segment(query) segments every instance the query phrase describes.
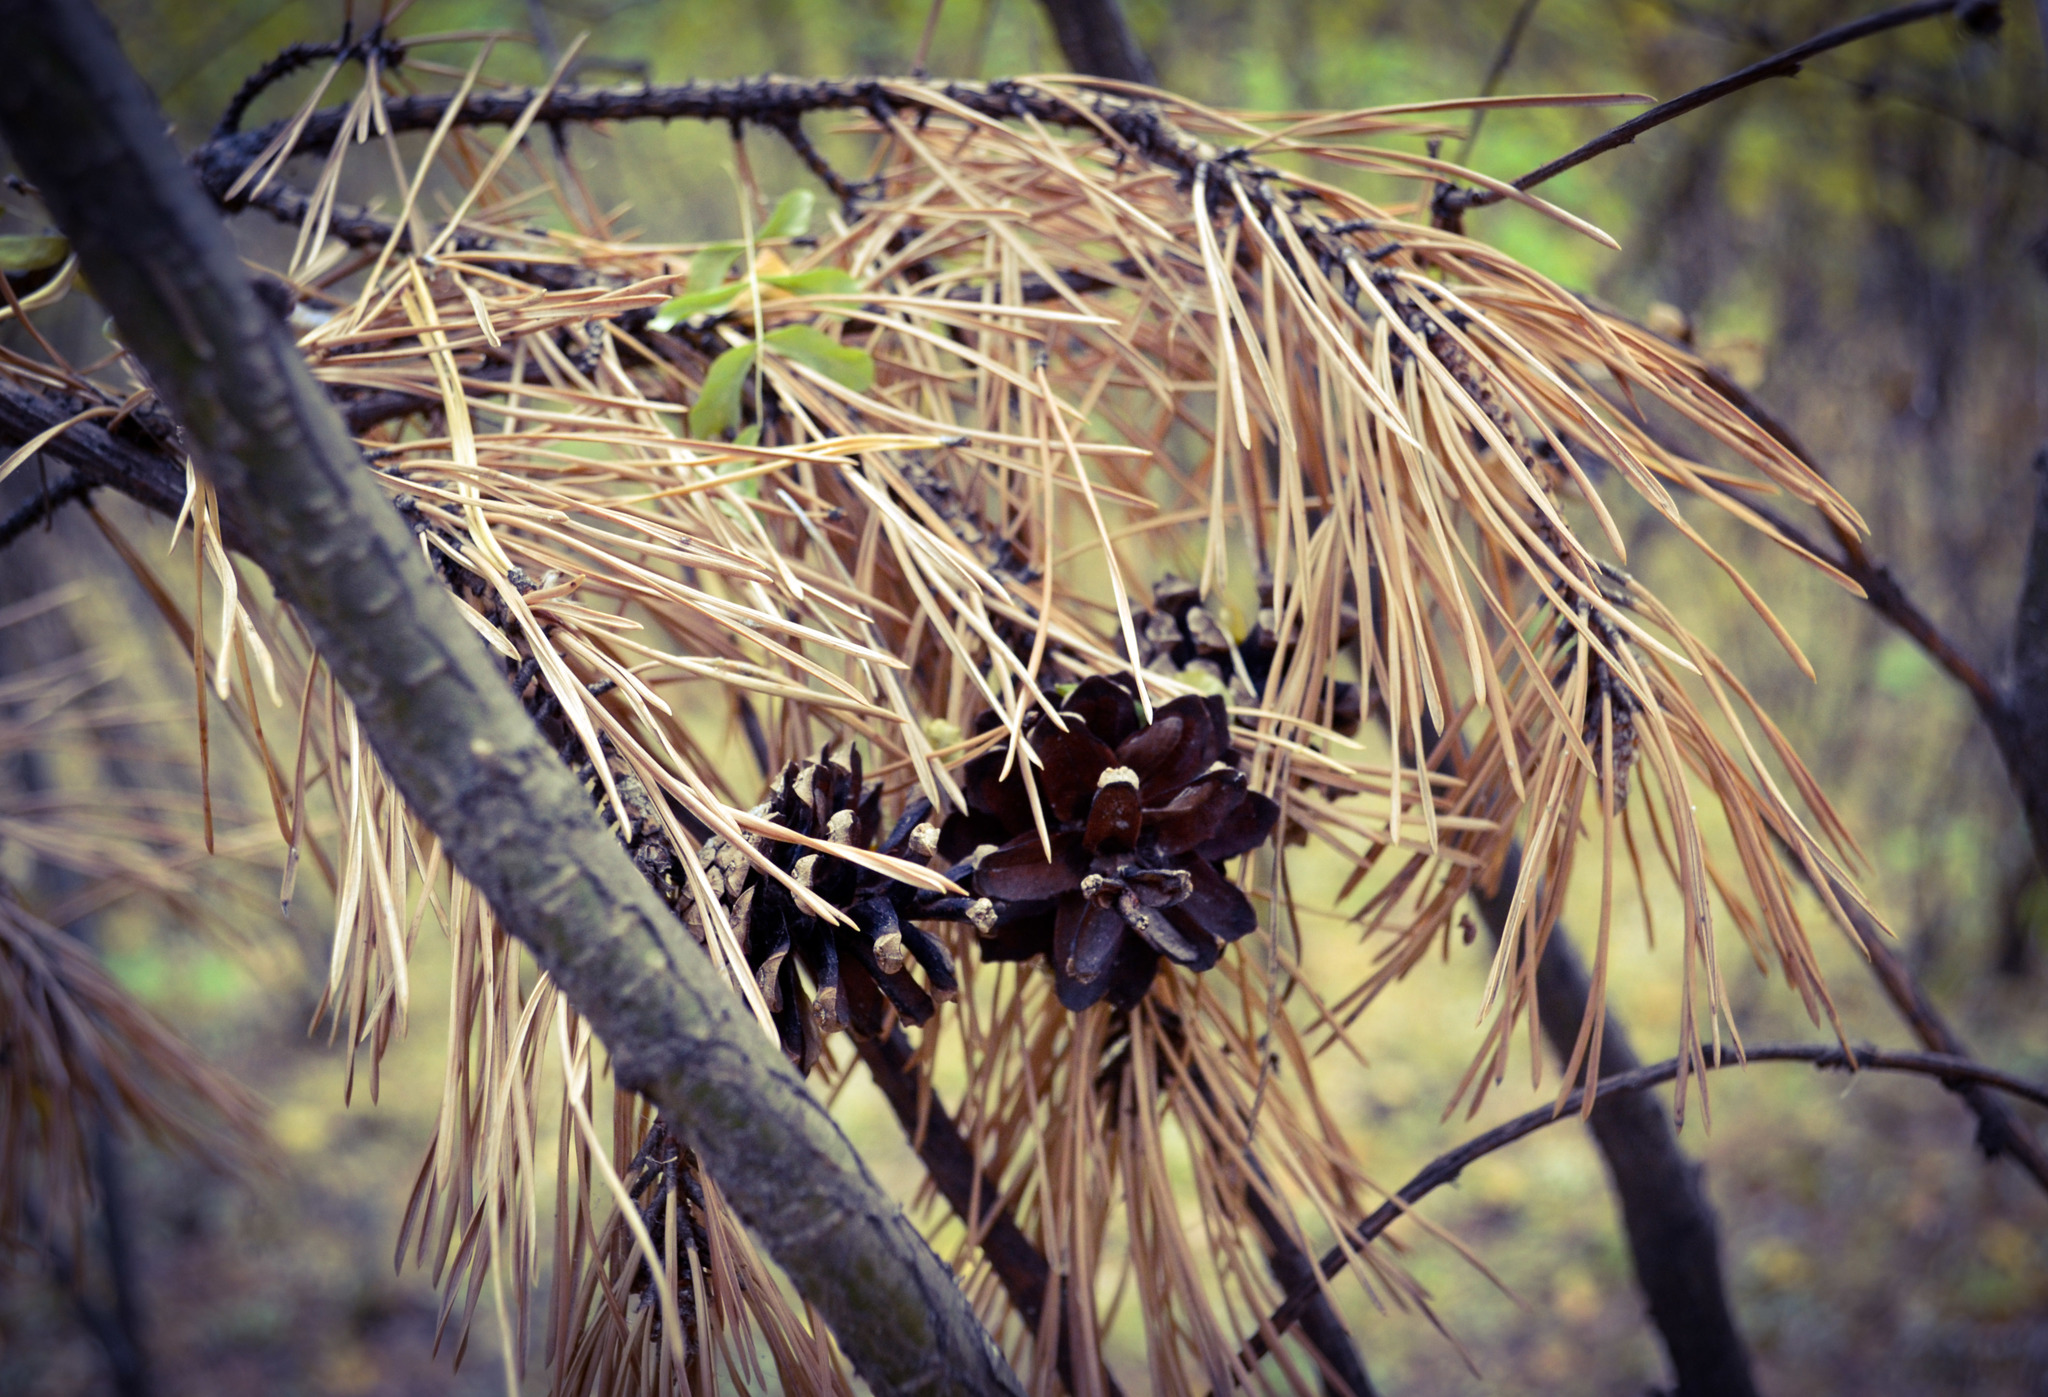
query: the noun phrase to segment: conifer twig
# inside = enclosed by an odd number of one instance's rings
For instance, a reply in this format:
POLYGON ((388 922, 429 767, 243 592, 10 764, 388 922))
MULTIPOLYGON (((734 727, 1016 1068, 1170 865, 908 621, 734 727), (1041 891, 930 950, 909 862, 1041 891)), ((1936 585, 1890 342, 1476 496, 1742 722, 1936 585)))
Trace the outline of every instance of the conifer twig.
MULTIPOLYGON (((1994 32, 2001 21, 1999 0, 1918 0, 1912 3, 1839 25, 1783 51, 1645 111, 1562 156, 1512 181, 1512 188, 1525 192, 1598 156, 1628 144, 1649 130, 1770 78, 1796 76, 1806 62, 1820 54, 1876 34, 1938 16, 1957 12, 1972 32, 1994 32)), ((1444 186, 1433 201, 1433 212, 1444 226, 1455 227, 1465 211, 1498 203, 1507 196, 1496 190, 1470 190, 1444 186)))

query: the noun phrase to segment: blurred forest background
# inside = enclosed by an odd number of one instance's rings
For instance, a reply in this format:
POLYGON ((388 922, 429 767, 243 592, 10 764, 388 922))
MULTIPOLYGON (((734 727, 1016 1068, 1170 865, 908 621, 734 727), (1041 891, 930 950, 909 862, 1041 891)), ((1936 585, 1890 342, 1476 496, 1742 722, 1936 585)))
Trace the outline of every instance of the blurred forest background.
MULTIPOLYGON (((1995 39, 1967 39, 1951 21, 1913 27, 1825 55, 1800 76, 1720 102, 1553 182, 1544 194, 1614 233, 1618 254, 1508 205, 1473 213, 1466 226, 1567 285, 1694 343, 1788 424, 1872 525, 1872 550, 1979 669, 2002 676, 2048 414, 2048 6, 2011 5, 1995 39)), ((117 1152, 128 1283, 165 1394, 503 1391, 485 1315, 462 1369, 430 1353, 438 1301, 428 1276, 391 1269, 391 1246, 437 1105, 446 966, 422 939, 410 1040, 387 1057, 374 1106, 362 1080, 344 1107, 340 1050, 308 1037, 332 914, 310 890, 280 922, 274 868, 236 869, 233 844, 172 917, 157 903, 97 911, 89 930, 114 975, 268 1103, 279 1168, 232 1181, 131 1143, 117 1152)), ((1683 1130, 1719 1211, 1733 1299, 1768 1393, 2048 1393, 2048 1200, 2012 1165, 1980 1157, 1964 1107, 1926 1082, 1758 1066, 1717 1079, 1711 1131, 1696 1113, 1683 1130)), ((1757 539, 1717 532, 1815 661, 1819 683, 1801 677, 1724 581, 1636 554, 1637 570, 1740 672, 1807 758, 1870 855, 1866 885, 1916 975, 1982 1058, 2019 1075, 2048 1078, 2048 895, 1997 754, 1967 693, 1875 612, 1757 539)), ((1667 98, 1851 16, 1837 3, 1693 3, 1689 0, 1190 0, 1131 0, 1131 23, 1166 87, 1221 106, 1331 109, 1499 92, 1629 90, 1667 98)), ((1456 1343, 1417 1318, 1374 1315, 1347 1289, 1361 1351, 1385 1393, 1641 1393, 1663 1375, 1599 1162, 1583 1129, 1569 1124, 1484 1161, 1430 1207, 1494 1268, 1510 1297, 1442 1247, 1413 1253, 1456 1343)), ((909 71, 926 27, 925 1, 417 0, 406 28, 539 31, 543 51, 588 30, 580 82, 909 71)), ((1474 1046, 1486 948, 1423 966, 1363 1023, 1371 1063, 1333 1090, 1379 1179, 1394 1181, 1482 1125, 1549 1100, 1512 1077, 1475 1122, 1437 1118, 1474 1046)), ((6 670, 89 645, 119 662, 123 698, 189 723, 192 678, 95 532, 75 513, 0 556, 0 606, 73 582, 68 607, 7 632, 6 670)), ((187 146, 203 138, 241 79, 284 45, 337 33, 342 0, 100 0, 187 146)), ((632 205, 626 223, 663 242, 732 234, 732 147, 724 130, 648 124, 571 135, 601 206, 632 205)), ((107 1365, 87 1318, 44 1257, 0 1255, 0 1393, 100 1391, 107 1365)), ((995 76, 1064 66, 1035 0, 952 0, 939 13, 925 66, 937 76, 995 76)), ((1509 179, 1599 131, 1605 112, 1496 112, 1452 158, 1509 179)), ((1852 1042, 1910 1043, 1854 948, 1835 936, 1818 944, 1852 1042)), ((1677 992, 1627 975, 1640 921, 1622 915, 1613 1001, 1647 1059, 1668 1050, 1677 992)), ((850 1087, 849 1129, 889 1184, 908 1191, 919 1175, 886 1106, 850 1087)), ((1793 1000, 1745 969, 1729 978, 1749 1038, 1814 1038, 1793 1000)), ((3 840, 9 879, 63 899, 17 843, 3 840)), ((303 100, 311 72, 266 95, 253 120, 271 120, 303 100)), ((758 141, 764 188, 798 184, 795 163, 758 141)), ((105 1277, 85 1276, 99 1313, 118 1303, 105 1277)), ((27 470, 7 485, 1 513, 34 487, 27 470)), ((525 48, 499 71, 547 65, 525 48)), ((1355 933, 1336 922, 1315 930, 1347 946, 1355 933)), ((245 218, 245 237, 289 236, 245 218)))

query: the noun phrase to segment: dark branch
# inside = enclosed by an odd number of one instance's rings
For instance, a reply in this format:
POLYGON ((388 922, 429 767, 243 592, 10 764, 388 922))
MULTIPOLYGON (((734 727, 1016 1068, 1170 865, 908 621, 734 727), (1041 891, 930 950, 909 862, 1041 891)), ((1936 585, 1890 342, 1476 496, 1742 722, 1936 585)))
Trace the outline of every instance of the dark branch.
POLYGON ((213 134, 216 138, 233 135, 238 131, 248 108, 264 91, 303 68, 323 58, 353 58, 361 61, 374 50, 386 64, 394 66, 403 59, 404 45, 383 36, 381 27, 353 44, 346 40, 325 43, 296 43, 288 46, 246 78, 228 103, 213 134))
MULTIPOLYGON (((1609 151, 1628 144, 1650 130, 1722 98, 1769 79, 1796 75, 1806 62, 1820 54, 1882 32, 1946 14, 1960 13, 1967 27, 1982 33, 1997 28, 1999 8, 1995 0, 1921 0, 1910 4, 1852 21, 1648 110, 1570 152, 1513 181, 1513 188, 1526 191, 1609 151)), ((1497 203, 1506 197, 1495 191, 1445 188, 1434 201, 1433 212, 1442 220, 1453 223, 1464 211, 1497 203)))
POLYGON ((1325 1394, 1346 1393, 1351 1397, 1377 1397, 1377 1391, 1363 1365, 1346 1324, 1314 1276, 1314 1262, 1257 1189, 1248 1185, 1244 1192, 1247 1208, 1268 1243, 1270 1271, 1285 1295, 1313 1286, 1314 1290, 1297 1321, 1312 1351, 1328 1366, 1337 1384, 1325 1383, 1325 1394))
POLYGON ((4 549, 22 535, 50 519, 66 504, 86 501, 95 489, 100 488, 99 483, 74 475, 55 485, 43 487, 30 499, 0 520, 0 549, 4 549))
MULTIPOLYGON (((751 125, 779 132, 807 115, 828 112, 887 113, 929 111, 939 115, 949 103, 1000 121, 1028 116, 1059 128, 1089 127, 1099 118, 1146 156, 1190 173, 1201 157, 1197 144, 1170 130, 1153 106, 1104 92, 1090 95, 1084 111, 1066 99, 1010 82, 925 84, 871 79, 802 81, 767 77, 644 88, 552 91, 540 105, 535 119, 542 124, 638 120, 699 120, 751 125)), ((282 122, 207 142, 190 156, 192 165, 209 194, 220 202, 242 173, 286 128, 282 122)), ((454 120, 463 127, 510 126, 533 104, 532 90, 471 92, 454 120)), ((454 94, 434 93, 388 101, 385 110, 394 133, 428 130, 440 123, 454 94)), ((327 151, 351 115, 344 105, 319 109, 308 117, 289 148, 290 155, 327 151)))
POLYGON ((1154 67, 1131 31, 1119 0, 1042 0, 1069 69, 1079 74, 1148 85, 1157 83, 1154 67))
MULTIPOLYGON (((173 518, 184 504, 185 482, 183 467, 137 421, 152 415, 140 412, 131 416, 119 432, 110 432, 100 420, 76 424, 45 445, 39 453, 71 468, 74 478, 119 491, 158 513, 173 518)), ((100 403, 88 402, 54 387, 38 392, 0 379, 0 440, 9 452, 35 436, 100 403)))
MULTIPOLYGON (((1756 1391, 1747 1348, 1734 1317, 1723 1277, 1717 1221, 1697 1166, 1683 1151, 1663 1103, 1648 1092, 1599 1101, 1586 1122, 1612 1179, 1638 1284, 1669 1355, 1679 1397, 1748 1397, 1756 1391)), ((1591 1006, 1591 983, 1562 922, 1553 926, 1536 968, 1537 1018, 1561 1065, 1571 1060, 1591 1006)), ((1594 1080, 1625 1075, 1641 1066, 1619 1021, 1606 1008, 1594 1080)), ((1497 943, 1505 930, 1522 862, 1518 845, 1506 859, 1495 891, 1474 898, 1497 943)))
POLYGON ((2026 814, 2041 868, 2048 871, 2048 446, 2035 455, 2036 497, 2013 635, 2012 678, 2004 693, 2004 722, 1993 724, 1993 731, 2026 814))
MULTIPOLYGON (((1806 1062, 1821 1070, 1902 1072, 1934 1078, 1953 1091, 1981 1085, 2048 1108, 2048 1087, 1998 1071, 1966 1058, 1934 1053, 1884 1051, 1867 1047, 1850 1051, 1828 1045, 1766 1044, 1751 1047, 1741 1063, 1732 1056, 1706 1061, 1708 1070, 1765 1062, 1806 1062)), ((1349 1233, 1353 1247, 1367 1245, 1431 1192, 1456 1181, 1465 1169, 1485 1156, 1574 1115, 1584 1103, 1584 1089, 1570 1092, 1559 1105, 1538 1108, 1481 1134, 1430 1162, 1394 1195, 1349 1233)), ((1295 1323, 1317 1290, 1300 1286, 1270 1315, 1266 1329, 1246 1340, 1239 1353, 1247 1368, 1271 1350, 1264 1333, 1282 1334, 1295 1323)), ((1599 1082, 1595 1101, 1656 1086, 1674 1079, 1683 1063, 1675 1058, 1599 1082)), ((1323 1278, 1332 1279, 1344 1270, 1349 1256, 1342 1248, 1331 1248, 1319 1262, 1323 1278)))
MULTIPOLYGON (((912 1065, 913 1049, 901 1028, 892 1028, 884 1039, 856 1039, 858 1050, 939 1192, 967 1226, 981 1228, 980 1249, 1028 1329, 1039 1332, 1050 1275, 1049 1262, 1017 1225, 1007 1206, 991 1214, 1003 1196, 998 1184, 981 1171, 972 1149, 935 1095, 925 1100, 920 1113, 921 1078, 912 1065)), ((1082 1390, 1074 1381, 1069 1325, 1061 1323, 1056 1360, 1061 1378, 1069 1393, 1082 1390)), ((1105 1367, 1099 1377, 1109 1397, 1122 1397, 1121 1390, 1105 1367)))

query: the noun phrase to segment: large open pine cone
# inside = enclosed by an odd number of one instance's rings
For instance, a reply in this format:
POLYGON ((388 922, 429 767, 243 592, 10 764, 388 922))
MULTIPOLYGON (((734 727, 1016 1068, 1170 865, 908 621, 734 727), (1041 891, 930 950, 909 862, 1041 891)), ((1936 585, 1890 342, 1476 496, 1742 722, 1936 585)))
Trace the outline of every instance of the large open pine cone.
POLYGON ((1036 775, 1052 855, 1048 861, 1021 776, 1001 777, 1006 753, 1000 745, 971 762, 963 773, 968 809, 949 818, 939 839, 940 853, 971 865, 975 890, 994 904, 979 944, 984 960, 1019 962, 1044 953, 1054 970, 1061 1002, 1077 1012, 1106 997, 1121 1008, 1136 1004, 1150 988, 1162 956, 1198 972, 1216 964, 1224 946, 1256 929, 1257 917, 1245 896, 1221 871, 1220 862, 1252 850, 1269 838, 1279 814, 1275 802, 1246 788, 1221 697, 1184 696, 1156 710, 1152 724, 1142 724, 1131 680, 1091 676, 1075 689, 1060 709, 1066 732, 1036 713, 1026 734, 1044 766, 1036 775))

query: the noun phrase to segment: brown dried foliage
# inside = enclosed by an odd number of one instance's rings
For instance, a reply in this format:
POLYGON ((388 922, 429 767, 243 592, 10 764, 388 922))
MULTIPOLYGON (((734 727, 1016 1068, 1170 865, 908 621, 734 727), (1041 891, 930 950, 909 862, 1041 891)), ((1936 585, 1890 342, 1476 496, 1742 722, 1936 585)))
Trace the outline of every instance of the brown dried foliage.
MULTIPOLYGON (((1533 1012, 1533 965, 1588 845, 1601 876, 1594 998, 1579 1056, 1594 1061, 1619 857, 1639 884, 1661 863, 1683 897, 1681 1052, 1697 1066, 1730 1023, 1714 950, 1720 912, 1819 1014, 1831 1012, 1776 842, 1817 875, 1838 876, 1848 833, 1742 683, 1627 571, 1621 513, 1648 513, 1733 579, 1796 658, 1789 636, 1686 517, 1704 504, 1773 533, 1743 500, 1781 494, 1853 532, 1857 516, 1822 480, 1712 390, 1698 361, 1485 246, 1420 220, 1436 179, 1475 179, 1399 144, 1438 133, 1441 107, 1252 118, 1117 84, 814 84, 738 115, 787 134, 807 111, 835 111, 869 165, 816 238, 751 235, 767 204, 747 189, 740 246, 667 246, 623 237, 527 133, 545 95, 491 94, 523 116, 502 138, 450 118, 420 146, 399 145, 374 63, 305 196, 281 182, 295 128, 282 126, 236 192, 304 219, 283 281, 304 349, 473 623, 655 883, 690 919, 762 1026, 837 1090, 857 1056, 778 1022, 789 988, 734 918, 743 884, 830 928, 849 919, 783 856, 810 839, 868 879, 955 900, 965 891, 906 848, 806 836, 757 793, 828 740, 859 744, 885 810, 962 808, 962 766, 995 763, 1050 841, 1041 745, 1066 685, 1118 675, 1147 719, 1184 696, 1219 693, 1247 791, 1277 804, 1281 831, 1338 849, 1355 870, 1338 900, 1382 946, 1379 970, 1359 986, 1322 993, 1295 916, 1284 848, 1245 856, 1233 877, 1260 924, 1205 974, 1167 966, 1140 997, 1068 1013, 1046 974, 985 960, 960 920, 928 925, 957 968, 958 1003, 924 1023, 917 1061, 965 1084, 948 1109, 998 1193, 942 1239, 1034 1391, 1059 1386, 1055 1352, 1072 1353, 1076 1388, 1105 1391, 1100 1340, 1121 1307, 1140 1311, 1157 1390, 1301 1387, 1314 1363, 1283 1345, 1277 1367, 1244 1368, 1238 1343, 1277 1302, 1252 1197, 1299 1235, 1340 1236, 1381 1200, 1318 1091, 1315 1065, 1386 986, 1450 938, 1460 902, 1523 840, 1526 870, 1486 996, 1492 1031, 1465 1084, 1475 1106, 1533 1012), (1057 1292, 1027 1333, 975 1246, 999 1204, 1045 1252, 1057 1292), (388 224, 337 207, 341 169, 386 142, 402 175, 388 224), (435 214, 423 189, 452 174, 456 208, 435 214), (655 310, 687 289, 690 312, 657 331, 655 310), (1377 203, 1336 180, 1349 171, 1401 200, 1377 203), (1675 423, 1715 456, 1709 463, 1672 446, 1675 423)), ((372 1066, 410 1009, 406 963, 430 911, 456 956, 444 1109, 399 1243, 447 1286, 447 1321, 465 1332, 486 1280, 508 1285, 521 1362, 543 1246, 540 1152, 553 1134, 557 1182, 546 1349, 559 1391, 690 1391, 710 1383, 843 1391, 829 1339, 780 1291, 716 1191, 622 1095, 601 1138, 596 1047, 408 816, 292 622, 236 584, 203 486, 192 519, 228 592, 218 678, 237 716, 263 708, 237 652, 276 672, 285 755, 261 749, 293 880, 302 850, 333 880, 338 913, 323 1011, 372 1066)), ((1352 1269, 1382 1302, 1421 1307, 1421 1291, 1372 1247, 1352 1269)), ((115 365, 95 380, 109 405, 134 391, 115 365)), ((9 361, 7 374, 30 385, 76 377, 9 361)), ((1605 235, 1525 193, 1532 214, 1605 235)))

